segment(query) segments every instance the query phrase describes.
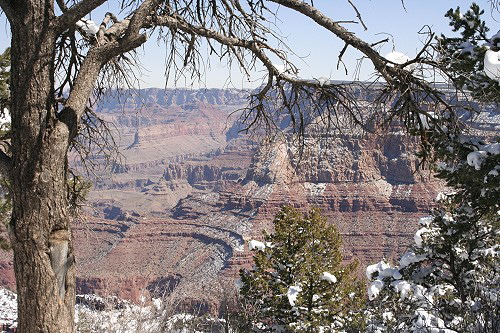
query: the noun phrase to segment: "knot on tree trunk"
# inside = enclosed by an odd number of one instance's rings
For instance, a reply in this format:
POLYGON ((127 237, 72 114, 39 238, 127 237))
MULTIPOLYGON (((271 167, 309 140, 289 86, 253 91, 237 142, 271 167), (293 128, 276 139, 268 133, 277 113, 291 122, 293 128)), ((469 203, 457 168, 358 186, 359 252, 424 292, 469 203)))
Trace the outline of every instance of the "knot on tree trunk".
POLYGON ((66 275, 69 268, 73 261, 72 256, 69 252, 69 248, 70 232, 67 230, 58 230, 53 232, 52 232, 49 238, 49 245, 50 257, 51 265, 57 280, 59 295, 63 300, 66 292, 66 275))

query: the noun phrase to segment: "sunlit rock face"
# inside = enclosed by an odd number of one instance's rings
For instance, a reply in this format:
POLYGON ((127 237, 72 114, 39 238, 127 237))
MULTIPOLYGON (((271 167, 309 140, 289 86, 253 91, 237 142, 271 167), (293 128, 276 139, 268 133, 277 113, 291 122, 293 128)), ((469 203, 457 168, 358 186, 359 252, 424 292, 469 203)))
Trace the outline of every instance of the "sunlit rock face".
MULTIPOLYGON (((247 243, 250 239, 261 239, 262 230, 270 229, 273 216, 284 203, 303 209, 318 206, 330 222, 336 224, 344 237, 345 260, 359 259, 364 266, 384 258, 394 258, 405 250, 418 226, 418 219, 432 208, 437 192, 442 191, 443 184, 432 177, 431 171, 419 169, 415 143, 396 130, 384 137, 365 135, 349 129, 330 135, 308 133, 305 142, 308 148, 301 151, 295 141, 282 137, 261 145, 238 131, 238 110, 245 106, 247 93, 234 90, 182 90, 168 91, 149 89, 128 98, 109 98, 101 104, 99 111, 103 118, 116 124, 116 137, 122 156, 95 180, 83 221, 78 220, 73 224, 78 270, 77 287, 79 293, 111 294, 138 302, 163 295, 171 295, 183 300, 178 306, 216 313, 221 301, 229 293, 240 268, 252 266, 252 259, 247 243)), ((10 253, 0 252, 0 283, 12 288, 14 284, 10 253)), ((495 132, 499 117, 494 111, 476 121, 478 132, 495 132)))

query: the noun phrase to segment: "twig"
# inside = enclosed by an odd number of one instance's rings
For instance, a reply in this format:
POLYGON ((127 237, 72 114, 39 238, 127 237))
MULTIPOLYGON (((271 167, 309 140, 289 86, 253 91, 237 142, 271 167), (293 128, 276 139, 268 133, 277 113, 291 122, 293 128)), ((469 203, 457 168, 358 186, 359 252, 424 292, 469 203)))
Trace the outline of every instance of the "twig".
POLYGON ((352 7, 355 11, 356 13, 356 15, 360 21, 365 31, 368 30, 368 29, 363 20, 360 13, 357 8, 352 2, 351 0, 348 0, 348 2, 352 7))

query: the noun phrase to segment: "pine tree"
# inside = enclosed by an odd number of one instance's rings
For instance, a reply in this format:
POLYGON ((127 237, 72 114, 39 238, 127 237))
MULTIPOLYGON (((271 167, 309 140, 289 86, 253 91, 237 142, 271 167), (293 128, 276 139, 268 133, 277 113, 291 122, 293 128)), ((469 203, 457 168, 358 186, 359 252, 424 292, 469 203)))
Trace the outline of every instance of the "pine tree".
POLYGON ((318 209, 313 209, 304 215, 290 207, 283 207, 274 218, 274 233, 264 235, 265 243, 250 241, 250 247, 256 251, 254 258, 255 266, 251 271, 244 270, 240 272, 242 284, 241 295, 245 302, 258 305, 258 313, 253 324, 253 331, 288 332, 330 332, 347 331, 351 329, 359 329, 361 315, 359 311, 363 301, 362 283, 355 278, 357 262, 342 266, 341 237, 334 225, 328 224, 325 218, 321 216, 318 209))
MULTIPOLYGON (((436 172, 438 177, 444 179, 453 192, 439 195, 437 199, 439 207, 433 211, 431 216, 420 220, 422 228, 415 233, 414 244, 401 258, 399 264, 394 267, 383 261, 367 268, 367 277, 372 280, 369 289, 370 306, 372 315, 370 329, 375 332, 500 332, 500 289, 499 258, 500 222, 499 218, 500 176, 500 144, 497 137, 488 143, 476 137, 463 135, 457 136, 444 133, 434 136, 437 162, 436 172)), ((455 84, 460 86, 465 85, 475 98, 483 102, 487 101, 497 106, 500 101, 499 83, 491 73, 486 73, 486 51, 498 52, 500 33, 486 39, 487 28, 480 17, 483 11, 474 3, 464 16, 458 8, 447 13, 455 30, 461 30, 461 38, 440 37, 438 44, 455 84)))
POLYGON ((455 32, 460 31, 460 36, 448 37, 442 34, 438 39, 437 48, 440 58, 440 63, 444 64, 443 69, 457 87, 468 90, 476 100, 489 103, 496 102, 500 102, 500 85, 499 87, 500 73, 489 66, 493 66, 485 57, 487 53, 498 57, 498 52, 500 49, 500 31, 493 35, 488 37, 489 30, 481 16, 485 12, 477 4, 473 3, 467 12, 462 13, 458 6, 455 10, 451 9, 444 15, 450 19, 450 24, 455 32))

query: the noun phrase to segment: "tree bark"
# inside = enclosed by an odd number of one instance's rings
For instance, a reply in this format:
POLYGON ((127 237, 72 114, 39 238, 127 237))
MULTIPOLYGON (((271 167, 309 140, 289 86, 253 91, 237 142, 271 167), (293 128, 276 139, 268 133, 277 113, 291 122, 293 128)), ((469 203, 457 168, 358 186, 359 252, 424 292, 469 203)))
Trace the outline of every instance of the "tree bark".
POLYGON ((54 332, 61 333, 74 331, 75 275, 72 238, 70 233, 66 183, 67 161, 67 152, 69 144, 69 131, 57 118, 53 88, 56 31, 54 27, 55 17, 52 1, 33 0, 29 1, 17 1, 11 12, 12 50, 11 80, 12 150, 12 167, 10 175, 13 206, 10 234, 13 249, 18 298, 18 332, 54 332))

